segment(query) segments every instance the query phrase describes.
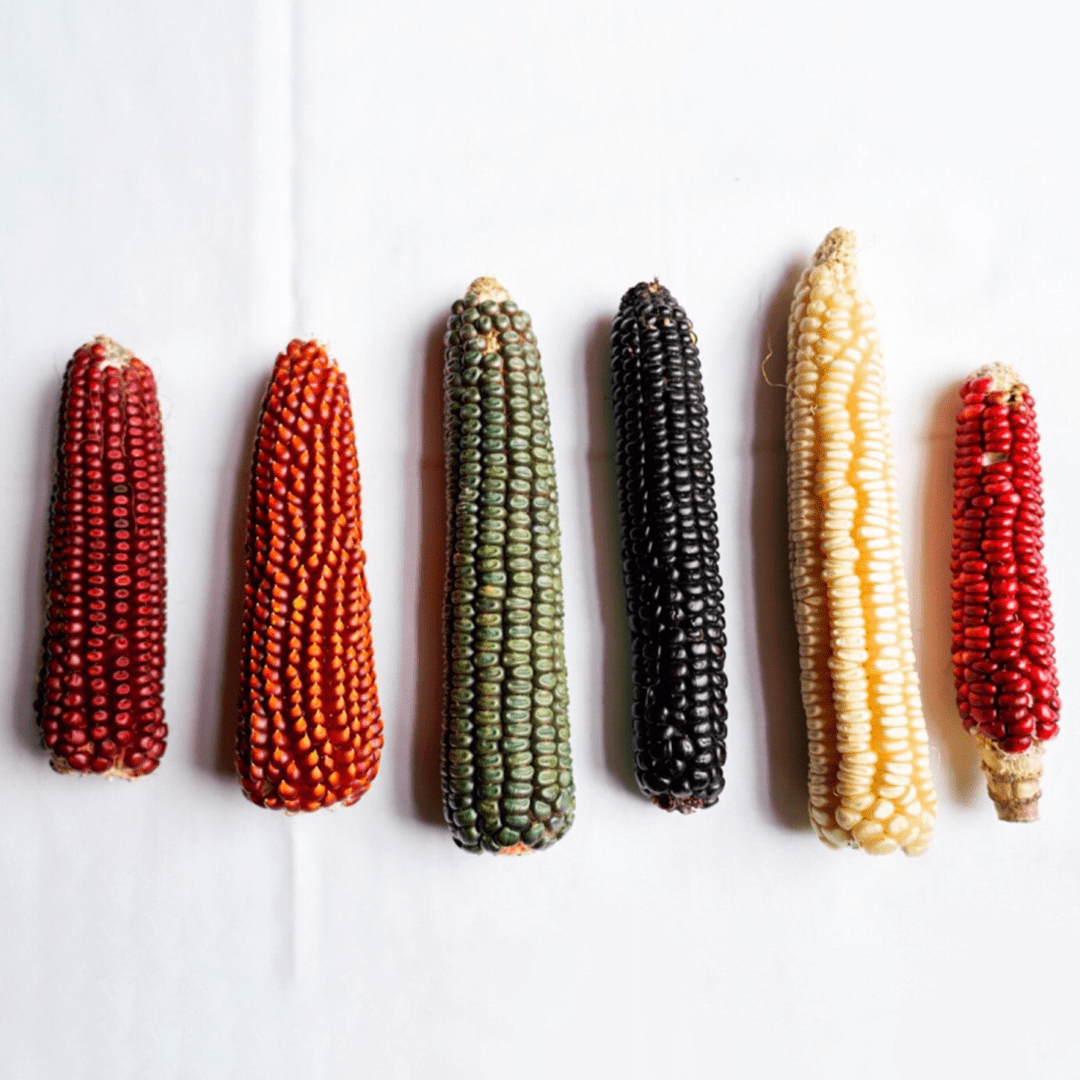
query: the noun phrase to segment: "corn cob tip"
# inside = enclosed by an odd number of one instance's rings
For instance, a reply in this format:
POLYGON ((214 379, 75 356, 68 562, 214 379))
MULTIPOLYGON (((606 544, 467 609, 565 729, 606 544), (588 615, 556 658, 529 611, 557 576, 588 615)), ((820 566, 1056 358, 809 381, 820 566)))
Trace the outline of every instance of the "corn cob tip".
POLYGON ((838 227, 830 231, 815 253, 812 261, 815 266, 827 263, 837 263, 849 272, 854 269, 856 244, 855 234, 851 231, 838 227))
POLYGON ((476 279, 471 283, 467 291, 469 293, 475 295, 477 304, 489 301, 493 301, 501 304, 511 299, 510 294, 494 277, 483 276, 476 279))
POLYGON ((120 345, 112 339, 104 335, 97 335, 90 346, 101 346, 104 350, 104 355, 100 362, 100 368, 114 367, 124 369, 135 359, 134 353, 120 345))
POLYGON ((1040 780, 1043 769, 1043 742, 1034 739, 1031 747, 1022 753, 1012 754, 1003 752, 991 738, 976 730, 975 735, 979 748, 982 768, 987 778, 988 793, 996 808, 999 820, 1010 822, 1029 822, 1039 820, 1038 803, 1041 795, 1040 780))
POLYGON ((1020 398, 1029 391, 1017 372, 1012 366, 998 362, 993 362, 985 365, 976 370, 969 378, 968 383, 989 378, 990 382, 986 388, 986 392, 1007 394, 1012 398, 1020 398))

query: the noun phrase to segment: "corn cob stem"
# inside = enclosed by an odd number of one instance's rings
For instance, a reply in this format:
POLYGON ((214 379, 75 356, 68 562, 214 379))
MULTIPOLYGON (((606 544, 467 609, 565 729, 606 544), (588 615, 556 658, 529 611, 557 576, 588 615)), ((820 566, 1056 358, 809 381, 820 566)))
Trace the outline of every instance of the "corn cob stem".
POLYGON ((48 600, 42 664, 36 706, 39 729, 55 770, 135 778, 155 770, 165 749, 166 728, 162 706, 165 618, 164 472, 161 423, 154 377, 145 364, 109 338, 101 337, 78 350, 66 369, 62 393, 48 543, 46 582, 48 600))
POLYGON ((615 458, 620 508, 624 583, 631 638, 633 693, 631 709, 635 771, 639 787, 660 808, 688 813, 715 804, 724 784, 726 717, 723 595, 718 563, 718 544, 710 441, 696 337, 687 315, 665 288, 655 282, 636 286, 625 293, 611 331, 611 392, 616 434, 615 458))
POLYGON ((444 369, 448 539, 445 624, 447 665, 442 764, 445 815, 455 842, 465 850, 517 854, 551 845, 572 825, 574 807, 563 635, 563 603, 557 498, 546 394, 532 322, 494 278, 478 278, 454 306, 448 323, 444 369))
POLYGON ((993 363, 976 371, 961 388, 963 405, 958 415, 953 516, 953 659, 959 711, 966 728, 976 736, 989 793, 1002 821, 1037 821, 1043 742, 1057 735, 1060 710, 1049 591, 1042 559, 1042 496, 1036 420, 1031 395, 1013 368, 993 363))
POLYGON ((976 730, 975 736, 979 749, 982 768, 987 778, 988 793, 995 806, 1000 820, 1011 822, 1038 821, 1038 805, 1041 794, 1040 782, 1043 770, 1043 743, 1036 740, 1025 752, 1006 754, 991 738, 976 730))
POLYGON ((237 738, 237 767, 244 793, 256 804, 289 812, 310 811, 337 804, 352 805, 367 791, 376 774, 384 739, 375 678, 361 523, 361 491, 348 389, 343 374, 318 343, 294 340, 278 358, 263 405, 254 451, 248 506, 244 615, 241 657, 241 697, 237 738))
POLYGON ((790 547, 793 590, 800 643, 801 682, 810 745, 810 817, 820 839, 834 847, 851 843, 877 855, 901 848, 910 855, 923 851, 931 840, 936 810, 911 637, 908 600, 901 555, 898 498, 881 359, 873 310, 856 285, 854 235, 838 228, 828 235, 798 284, 788 329, 787 423, 790 547))

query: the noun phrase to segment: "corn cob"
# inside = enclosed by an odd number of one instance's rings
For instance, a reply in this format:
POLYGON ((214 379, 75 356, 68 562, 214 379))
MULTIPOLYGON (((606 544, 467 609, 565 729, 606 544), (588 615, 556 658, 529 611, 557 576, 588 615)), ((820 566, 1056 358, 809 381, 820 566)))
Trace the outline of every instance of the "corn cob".
POLYGON ((448 563, 444 620, 447 664, 442 761, 444 811, 455 842, 465 850, 518 854, 552 844, 571 826, 574 808, 563 631, 563 604, 557 496, 546 392, 531 320, 493 278, 478 278, 452 309, 445 341, 444 396, 448 514, 448 563))
POLYGON ((294 812, 356 802, 368 789, 377 772, 383 739, 374 668, 361 524, 361 491, 349 394, 344 375, 318 343, 293 340, 277 360, 263 405, 254 449, 248 504, 237 767, 244 793, 257 805, 294 812))
POLYGON ((154 378, 148 366, 105 336, 79 349, 67 366, 62 391, 48 540, 46 576, 47 606, 42 665, 35 704, 39 730, 55 771, 116 775, 132 779, 155 770, 165 749, 166 729, 162 705, 165 619, 164 465, 161 421, 154 378))
POLYGON ((1031 395, 1012 367, 993 363, 976 371, 961 388, 963 404, 957 419, 953 520, 953 659, 959 711, 966 729, 977 739, 990 794, 1003 821, 1037 820, 1044 742, 1057 734, 1060 709, 1049 592, 1042 557, 1042 495, 1036 419, 1031 395))
POLYGON ((833 846, 852 844, 879 855, 900 848, 912 855, 925 849, 932 836, 936 807, 912 644, 907 593, 901 557, 898 497, 879 344, 873 310, 856 285, 854 235, 838 228, 827 236, 796 289, 789 326, 786 417, 791 571, 799 637, 802 692, 808 726, 810 754, 810 817, 821 840, 833 846))
POLYGON ((611 332, 611 392, 616 440, 615 457, 621 521, 623 573, 632 649, 632 690, 631 717, 635 771, 639 787, 660 808, 686 813, 715 804, 724 785, 726 718, 725 637, 710 440, 696 337, 684 311, 667 290, 656 281, 637 285, 625 293, 611 332))

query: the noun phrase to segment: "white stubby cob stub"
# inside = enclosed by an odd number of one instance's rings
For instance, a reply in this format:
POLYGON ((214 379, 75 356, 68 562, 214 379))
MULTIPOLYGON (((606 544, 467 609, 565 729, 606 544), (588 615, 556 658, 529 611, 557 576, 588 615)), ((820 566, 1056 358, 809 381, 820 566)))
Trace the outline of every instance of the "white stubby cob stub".
POLYGON ((926 849, 934 829, 936 806, 912 642, 908 596, 902 561, 896 473, 890 438, 881 354, 873 310, 856 285, 853 233, 835 228, 825 239, 798 284, 789 321, 786 429, 788 456, 789 532, 792 585, 800 647, 801 688, 808 727, 810 759, 809 810, 814 828, 824 842, 837 847, 850 844, 880 855, 900 848, 913 855, 926 849))

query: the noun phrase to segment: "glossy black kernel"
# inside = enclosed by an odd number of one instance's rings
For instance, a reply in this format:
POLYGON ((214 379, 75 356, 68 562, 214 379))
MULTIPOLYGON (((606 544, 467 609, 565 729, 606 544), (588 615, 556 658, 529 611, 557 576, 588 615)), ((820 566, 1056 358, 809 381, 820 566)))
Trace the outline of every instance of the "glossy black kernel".
POLYGON ((656 282, 636 285, 624 295, 611 334, 611 393, 616 442, 615 455, 621 525, 623 574, 632 650, 631 718, 635 772, 640 789, 663 809, 688 812, 715 804, 723 786, 727 709, 723 668, 725 644, 722 583, 720 578, 713 474, 699 354, 689 318, 667 290, 656 282))

